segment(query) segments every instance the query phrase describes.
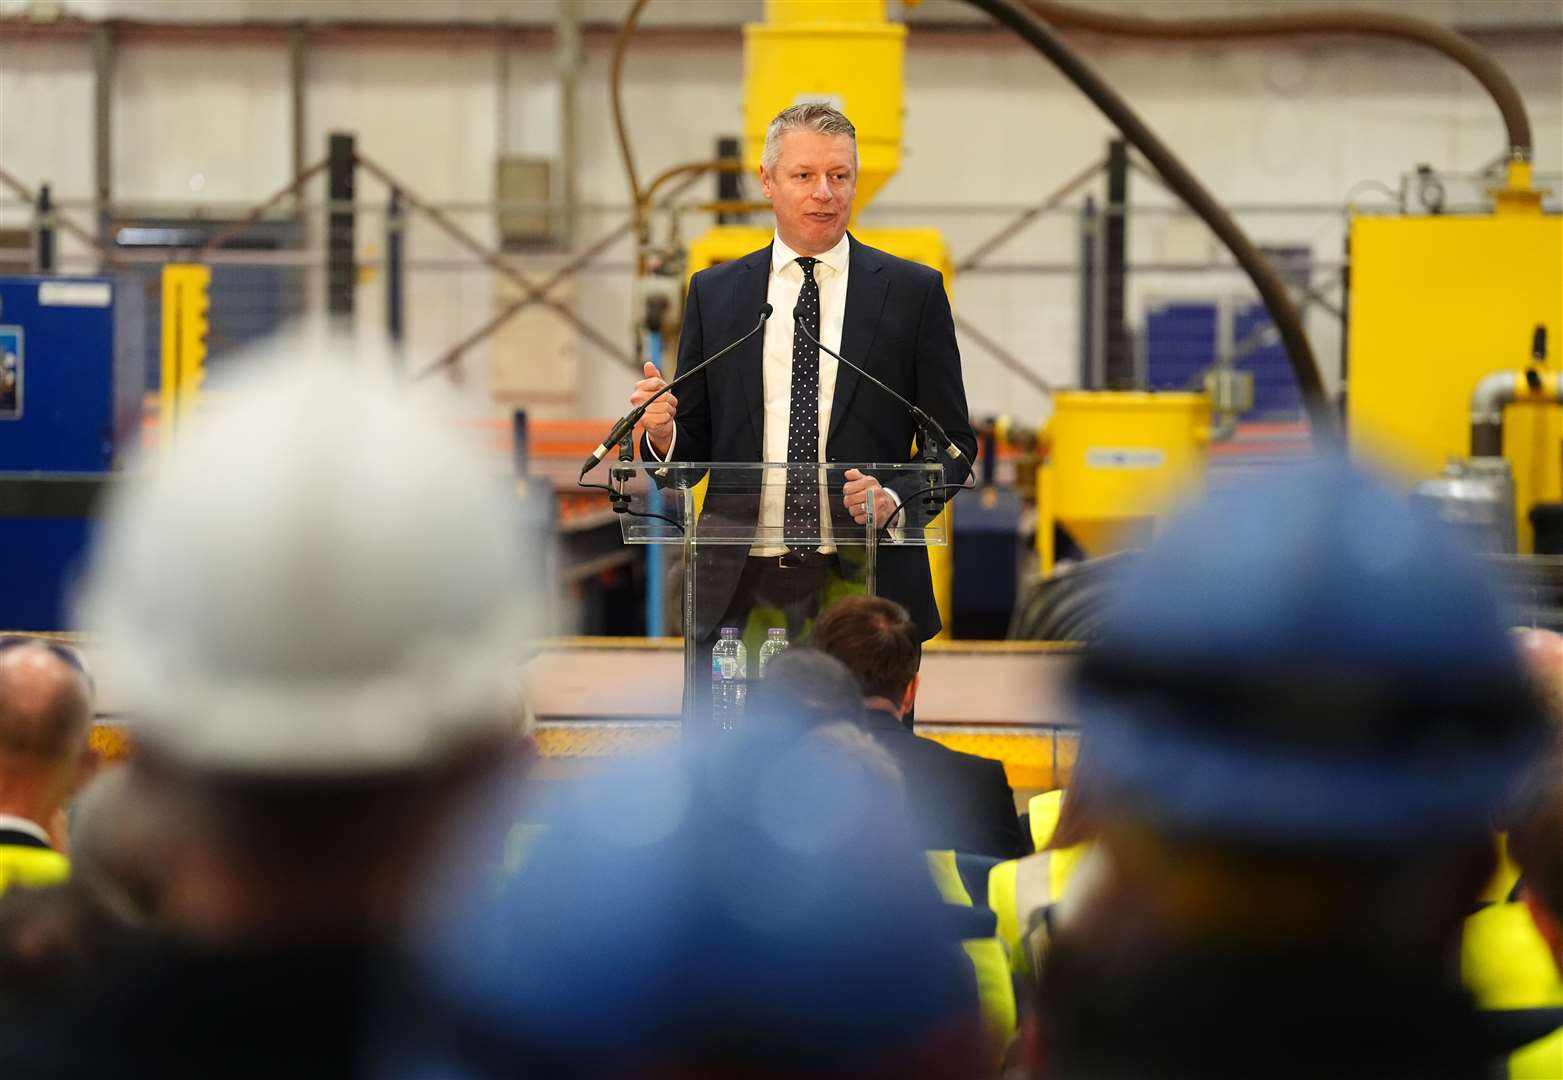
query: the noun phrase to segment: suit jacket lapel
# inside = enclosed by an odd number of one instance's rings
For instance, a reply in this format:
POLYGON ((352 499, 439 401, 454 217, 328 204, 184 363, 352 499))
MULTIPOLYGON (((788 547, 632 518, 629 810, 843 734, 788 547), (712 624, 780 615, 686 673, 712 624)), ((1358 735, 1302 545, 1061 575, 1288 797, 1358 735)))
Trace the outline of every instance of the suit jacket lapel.
MULTIPOLYGON (((752 329, 761 308, 767 301, 772 246, 767 247, 743 257, 735 291, 732 321, 726 341, 732 341, 752 329)), ((730 358, 737 365, 745 403, 753 426, 757 459, 764 456, 763 340, 766 333, 762 330, 741 347, 736 355, 730 358)))
MULTIPOLYGON (((869 368, 869 358, 888 289, 888 280, 882 272, 883 262, 874 251, 849 238, 849 273, 840 353, 847 359, 865 368, 869 368)), ((827 448, 844 421, 852 395, 860 381, 859 375, 845 364, 838 364, 827 443, 827 448)))

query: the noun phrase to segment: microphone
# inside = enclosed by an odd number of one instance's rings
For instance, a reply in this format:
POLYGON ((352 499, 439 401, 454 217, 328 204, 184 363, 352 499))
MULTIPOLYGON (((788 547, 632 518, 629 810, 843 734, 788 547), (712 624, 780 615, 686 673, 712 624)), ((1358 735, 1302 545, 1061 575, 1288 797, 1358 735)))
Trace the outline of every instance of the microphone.
POLYGON ((760 331, 774 311, 772 304, 766 303, 760 307, 758 321, 752 329, 711 356, 687 371, 680 374, 645 402, 634 408, 620 419, 604 440, 592 453, 583 466, 579 474, 582 478, 603 460, 614 446, 627 437, 653 402, 751 338, 760 331))
POLYGON ((959 448, 936 421, 923 410, 855 363, 848 360, 835 350, 822 344, 808 329, 801 316, 801 307, 794 307, 793 316, 795 325, 810 342, 853 370, 903 405, 924 432, 936 433, 945 445, 946 451, 952 459, 959 461, 965 458, 959 448))

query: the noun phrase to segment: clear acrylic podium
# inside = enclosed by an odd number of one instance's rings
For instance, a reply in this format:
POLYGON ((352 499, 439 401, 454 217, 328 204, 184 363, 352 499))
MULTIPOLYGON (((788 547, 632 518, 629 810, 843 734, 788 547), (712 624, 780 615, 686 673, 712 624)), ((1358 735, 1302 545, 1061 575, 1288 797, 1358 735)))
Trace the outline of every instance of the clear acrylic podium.
POLYGON ((712 463, 611 461, 587 474, 586 482, 609 484, 626 544, 667 544, 682 551, 683 710, 687 729, 709 718, 710 645, 721 625, 738 625, 748 651, 747 679, 757 678, 759 646, 772 626, 785 626, 793 643, 809 626, 805 616, 846 594, 876 591, 879 556, 883 548, 940 546, 949 542, 941 512, 949 490, 936 487, 946 482, 940 465, 929 463, 862 464, 712 463), (870 518, 865 524, 855 523, 844 505, 842 491, 853 468, 904 495, 902 506, 887 526, 870 518), (730 607, 751 555, 776 559, 779 566, 800 562, 799 574, 778 573, 783 600, 763 595, 736 620, 730 607), (820 500, 819 529, 792 536, 782 521, 789 470, 795 483, 814 483, 820 500))

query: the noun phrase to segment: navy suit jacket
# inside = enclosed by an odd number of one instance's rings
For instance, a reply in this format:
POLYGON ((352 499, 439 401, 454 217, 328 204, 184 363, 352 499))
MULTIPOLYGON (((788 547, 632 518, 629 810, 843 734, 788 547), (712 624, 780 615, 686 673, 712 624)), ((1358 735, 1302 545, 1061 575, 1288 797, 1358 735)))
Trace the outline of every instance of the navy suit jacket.
MULTIPOLYGON (((978 448, 969 418, 951 310, 940 272, 851 240, 841 353, 938 420, 966 458, 962 463, 943 457, 947 483, 963 483, 978 448)), ((674 457, 681 461, 759 462, 763 451, 763 333, 679 388, 674 457)), ((772 250, 769 245, 739 259, 702 270, 691 279, 679 352, 679 370, 686 370, 752 329, 767 298, 772 250)), ((825 452, 829 463, 909 462, 917 427, 901 404, 839 363, 825 452)), ((879 547, 877 593, 904 605, 925 640, 941 629, 924 548, 887 545, 879 547)), ((696 600, 699 636, 708 636, 731 600, 746 551, 738 546, 707 550, 696 600)), ((910 477, 892 484, 903 498, 921 484, 910 477)))
POLYGON ((895 715, 876 709, 864 708, 862 726, 876 744, 891 756, 904 779, 909 823, 914 844, 927 850, 953 850, 960 853, 1010 859, 1032 853, 1020 826, 1012 792, 1001 761, 956 751, 909 731, 895 715))

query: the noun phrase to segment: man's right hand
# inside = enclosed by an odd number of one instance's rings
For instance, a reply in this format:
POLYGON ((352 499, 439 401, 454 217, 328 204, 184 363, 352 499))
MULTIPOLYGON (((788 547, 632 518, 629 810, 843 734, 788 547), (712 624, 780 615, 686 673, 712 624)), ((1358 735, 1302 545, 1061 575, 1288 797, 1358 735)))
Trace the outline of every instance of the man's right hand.
MULTIPOLYGON (((674 435, 674 419, 677 408, 677 399, 672 393, 661 395, 648 409, 636 429, 636 442, 643 431, 654 450, 664 455, 669 451, 674 435)), ((632 407, 639 407, 667 385, 654 365, 648 361, 644 366, 644 378, 637 383, 629 400, 632 407)))

